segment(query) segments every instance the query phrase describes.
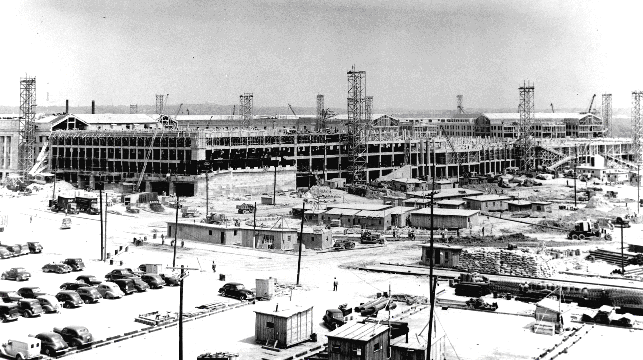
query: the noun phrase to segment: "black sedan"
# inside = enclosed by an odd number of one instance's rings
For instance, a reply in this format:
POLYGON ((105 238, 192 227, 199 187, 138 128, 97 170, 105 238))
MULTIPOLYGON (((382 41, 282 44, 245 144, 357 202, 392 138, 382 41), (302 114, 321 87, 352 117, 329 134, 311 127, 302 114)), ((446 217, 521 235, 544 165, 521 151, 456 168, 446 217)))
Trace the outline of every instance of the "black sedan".
POLYGON ((253 292, 245 288, 244 284, 238 283, 226 283, 223 287, 219 289, 219 294, 223 296, 236 298, 242 301, 245 300, 251 300, 255 297, 253 292))
POLYGON ((179 286, 180 284, 178 278, 172 275, 163 274, 159 274, 160 277, 164 280, 166 285, 169 286, 179 286))
POLYGON ((15 291, 0 291, 0 298, 4 303, 8 303, 17 301, 23 298, 21 296, 15 291))
POLYGON ((70 290, 75 291, 82 287, 86 287, 87 285, 86 283, 80 282, 65 282, 67 283, 63 283, 60 287, 61 290, 70 290))
POLYGON ((42 269, 43 272, 51 272, 60 274, 69 273, 72 271, 71 267, 68 265, 60 263, 51 263, 43 266, 42 269))
POLYGON ((102 281, 92 275, 81 275, 76 278, 77 283, 78 282, 82 282, 88 285, 92 286, 97 285, 102 283, 102 281))
POLYGON ((42 332, 34 337, 41 340, 41 353, 50 356, 55 356, 69 347, 63 339, 61 335, 53 332, 42 332))
POLYGON ((40 288, 38 287, 22 287, 24 288, 20 288, 16 293, 24 298, 29 298, 34 299, 41 295, 45 295, 47 293, 42 292, 40 288))
POLYGON ((142 280, 150 286, 150 288, 157 289, 161 288, 165 285, 165 281, 158 275, 156 274, 143 274, 141 277, 142 280))

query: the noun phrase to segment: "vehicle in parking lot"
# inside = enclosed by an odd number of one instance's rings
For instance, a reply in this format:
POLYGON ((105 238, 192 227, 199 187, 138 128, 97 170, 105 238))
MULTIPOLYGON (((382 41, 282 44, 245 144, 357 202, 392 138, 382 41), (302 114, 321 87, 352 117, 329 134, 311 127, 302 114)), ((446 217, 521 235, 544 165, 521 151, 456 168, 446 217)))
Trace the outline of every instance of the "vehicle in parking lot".
POLYGON ((102 281, 92 275, 81 275, 76 278, 77 283, 78 282, 83 282, 88 285, 94 286, 102 283, 102 281))
POLYGON ((16 244, 16 246, 18 246, 20 250, 20 255, 26 255, 31 253, 31 250, 30 250, 28 245, 26 244, 16 244))
POLYGON ((0 298, 4 303, 8 303, 17 301, 23 298, 16 292, 14 291, 0 291, 0 298))
POLYGON ((150 288, 150 286, 139 277, 138 277, 131 278, 131 279, 135 288, 138 292, 143 292, 150 288))
POLYGON ((2 322, 6 322, 13 321, 17 320, 20 315, 20 312, 16 303, 0 303, 0 319, 2 322))
POLYGON ((36 297, 36 298, 39 302, 45 313, 56 313, 60 312, 60 305, 58 300, 54 296, 50 295, 41 295, 36 297))
POLYGON ((10 252, 12 257, 23 255, 21 251, 21 250, 20 246, 16 245, 0 244, 0 247, 10 252))
POLYGON ((2 273, 0 277, 0 279, 4 280, 27 281, 31 276, 31 274, 25 270, 26 269, 19 267, 15 267, 17 268, 12 268, 2 273))
POLYGON ((149 285, 150 288, 157 289, 161 288, 164 286, 165 282, 159 275, 155 274, 143 274, 141 277, 142 280, 149 285))
POLYGON ((136 291, 135 285, 131 279, 116 279, 110 281, 117 285, 122 292, 126 295, 128 295, 136 291))
POLYGON ((56 294, 55 298, 61 303, 64 308, 74 308, 82 306, 84 304, 82 299, 76 291, 67 290, 63 290, 56 294))
POLYGON ((44 312, 38 300, 34 299, 22 299, 17 302, 18 308, 22 316, 28 318, 40 316, 44 312))
POLYGON ((52 272, 60 274, 66 273, 70 273, 73 269, 68 265, 61 263, 49 263, 51 264, 46 264, 42 267, 42 271, 47 273, 48 272, 52 272))
POLYGON ((44 332, 33 336, 41 341, 41 353, 50 356, 54 356, 58 355, 69 347, 60 334, 52 332, 44 332))
POLYGON ((6 342, 8 343, 3 343, 2 346, 4 354, 12 358, 18 359, 31 359, 40 358, 41 346, 41 341, 38 339, 30 337, 28 337, 18 340, 11 339, 6 342))
POLYGON ((110 280, 123 279, 136 277, 137 276, 130 271, 126 269, 115 269, 105 275, 106 280, 110 280))
POLYGON ((40 288, 38 287, 22 287, 24 288, 20 288, 17 292, 17 294, 24 298, 30 298, 34 299, 38 296, 40 295, 44 295, 47 293, 42 292, 40 288))
POLYGON ((98 292, 101 294, 103 298, 108 299, 115 299, 122 298, 124 295, 123 291, 114 283, 112 283, 106 282, 108 283, 104 283, 100 284, 96 287, 98 292))
POLYGON ((169 286, 176 286, 180 285, 178 278, 175 276, 174 275, 161 273, 161 274, 158 275, 164 280, 166 285, 169 286))
POLYGON ((219 293, 223 296, 237 298, 242 301, 245 300, 251 300, 255 297, 253 292, 247 289, 246 289, 244 285, 240 283, 233 282, 231 283, 226 283, 223 287, 219 289, 219 293))
POLYGON ((63 283, 59 288, 62 290, 72 290, 74 291, 81 287, 83 287, 87 286, 87 284, 82 282, 65 282, 67 283, 63 283))
POLYGON ((69 265, 72 269, 74 271, 81 271, 85 269, 85 266, 82 259, 80 258, 68 258, 63 261, 63 263, 69 265))
POLYGON ((41 253, 43 249, 42 245, 38 242, 27 242, 28 249, 29 249, 31 253, 41 253))
POLYGON ((0 259, 4 259, 14 257, 14 254, 5 248, 1 247, 0 248, 0 259))
POLYGON ((79 288, 75 291, 78 293, 85 304, 94 303, 98 303, 102 296, 95 287, 84 286, 84 287, 79 288))
POLYGON ((71 347, 78 347, 89 344, 93 341, 93 337, 86 327, 73 325, 62 328, 63 329, 54 327, 53 331, 58 334, 60 334, 65 342, 71 347))

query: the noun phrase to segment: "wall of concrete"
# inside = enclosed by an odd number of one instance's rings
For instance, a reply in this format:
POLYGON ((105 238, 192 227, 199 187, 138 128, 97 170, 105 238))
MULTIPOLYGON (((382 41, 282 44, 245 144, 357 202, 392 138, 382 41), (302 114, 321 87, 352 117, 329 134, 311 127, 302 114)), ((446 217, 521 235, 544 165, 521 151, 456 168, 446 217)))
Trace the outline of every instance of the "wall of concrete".
MULTIPOLYGON (((231 194, 240 195, 247 194, 258 195, 264 193, 272 194, 273 190, 274 174, 274 168, 256 168, 252 169, 225 170, 214 172, 208 174, 208 189, 210 196, 225 195, 231 194)), ((276 186, 277 190, 294 190, 296 179, 296 168, 293 166, 277 167, 276 186)), ((205 197, 206 191, 206 178, 204 174, 199 178, 195 187, 196 196, 205 197)))

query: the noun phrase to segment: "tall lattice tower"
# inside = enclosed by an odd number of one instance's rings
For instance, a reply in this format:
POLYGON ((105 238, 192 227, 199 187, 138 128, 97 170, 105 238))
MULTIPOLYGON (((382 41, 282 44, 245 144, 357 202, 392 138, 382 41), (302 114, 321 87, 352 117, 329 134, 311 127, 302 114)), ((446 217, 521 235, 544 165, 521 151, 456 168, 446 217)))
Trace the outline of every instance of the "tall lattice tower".
POLYGON ((465 112, 463 106, 463 95, 457 95, 457 113, 460 114, 464 114, 465 112))
POLYGON ((324 128, 325 128, 325 124, 322 124, 322 123, 324 119, 324 95, 320 94, 319 93, 316 97, 316 130, 318 131, 324 128))
POLYGON ((134 114, 138 113, 137 106, 137 104, 131 104, 130 107, 130 114, 134 114))
POLYGON ((632 91, 632 122, 633 140, 633 144, 632 151, 634 159, 633 159, 636 164, 639 164, 643 163, 643 123, 641 107, 641 99, 643 96, 643 91, 632 91))
POLYGON ((347 110, 348 115, 346 125, 347 131, 346 146, 349 157, 348 169, 349 175, 348 181, 354 184, 361 183, 366 180, 365 168, 366 164, 366 152, 367 148, 366 139, 367 126, 366 115, 366 100, 365 91, 366 84, 365 71, 356 71, 354 64, 352 69, 347 72, 348 80, 348 87, 347 110))
POLYGON ((365 135, 368 136, 368 131, 373 124, 372 125, 373 119, 372 107, 373 105, 373 96, 366 96, 365 101, 365 115, 366 127, 367 133, 366 131, 365 135))
POLYGON ((249 128, 253 117, 253 93, 245 93, 240 96, 240 104, 239 111, 242 118, 242 128, 249 128))
POLYGON ((164 110, 164 95, 160 94, 157 94, 156 97, 156 114, 162 114, 164 110))
POLYGON ((26 76, 20 79, 20 108, 19 131, 19 170, 24 176, 28 173, 34 165, 35 149, 35 118, 36 96, 36 78, 26 76))
POLYGON ((519 128, 520 132, 518 142, 520 160, 520 168, 525 171, 530 171, 534 169, 535 165, 535 150, 533 140, 533 127, 535 119, 534 112, 534 84, 523 83, 523 86, 519 87, 520 99, 519 111, 520 115, 519 128))
POLYGON ((605 137, 612 137, 612 94, 602 94, 602 115, 604 130, 605 137))

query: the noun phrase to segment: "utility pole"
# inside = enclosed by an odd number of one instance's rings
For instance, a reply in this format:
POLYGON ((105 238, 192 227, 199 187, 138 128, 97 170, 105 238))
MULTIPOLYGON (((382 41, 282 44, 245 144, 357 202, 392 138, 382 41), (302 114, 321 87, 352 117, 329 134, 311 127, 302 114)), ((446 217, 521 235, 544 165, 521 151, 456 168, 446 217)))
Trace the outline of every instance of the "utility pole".
POLYGON ((173 267, 177 266, 176 265, 176 258, 178 239, 177 235, 178 233, 178 224, 179 204, 179 196, 175 188, 176 202, 176 206, 175 227, 174 238, 173 259, 173 267))
POLYGON ((274 172, 273 191, 273 206, 276 206, 276 191, 277 173, 277 162, 275 162, 274 168, 274 172))
POLYGON ((107 238, 107 212, 108 214, 107 207, 107 198, 105 198, 105 209, 104 218, 105 216, 104 223, 105 228, 104 233, 104 244, 103 249, 106 254, 106 248, 108 236, 107 238))
POLYGON ((255 248, 256 246, 256 213, 257 205, 255 201, 254 205, 253 214, 253 246, 251 247, 255 248))
POLYGON ((175 270, 180 269, 180 274, 179 278, 180 284, 180 291, 179 314, 178 324, 179 330, 179 360, 183 360, 183 287, 184 279, 189 276, 189 272, 184 272, 187 270, 200 270, 196 268, 188 268, 181 264, 180 268, 174 266, 165 268, 175 270))
POLYGON ((577 165, 578 159, 577 144, 575 144, 574 149, 575 147, 574 167, 574 207, 577 207, 577 187, 576 189, 577 181, 577 165))
POLYGON ((206 219, 208 215, 209 213, 209 183, 208 174, 209 170, 207 171, 205 175, 206 179, 206 219))
POLYGON ((55 196, 56 186, 56 173, 54 173, 53 190, 52 197, 55 201, 56 199, 56 194, 55 196))
MULTIPOLYGON (((434 176, 432 181, 433 187, 431 190, 431 208, 430 231, 430 241, 429 250, 430 258, 429 262, 430 266, 429 272, 430 286, 430 314, 428 334, 426 360, 430 359, 434 317, 435 291, 436 284, 437 282, 433 275, 434 265, 434 236, 433 229, 434 225, 433 221, 434 213, 434 204, 435 182, 435 162, 432 163, 434 176)), ((433 142, 433 151, 435 151, 434 144, 433 142)))
POLYGON ((103 256, 104 256, 105 253, 104 248, 103 225, 103 208, 102 193, 102 189, 101 187, 99 191, 100 211, 100 225, 101 251, 101 255, 100 259, 101 261, 105 260, 103 256))
POLYGON ((640 164, 637 164, 637 214, 640 214, 640 206, 641 208, 640 201, 640 164))
POLYGON ((300 230, 299 241, 299 252, 298 257, 297 276, 297 280, 296 285, 299 285, 300 274, 301 256, 302 252, 303 234, 303 230, 305 211, 305 202, 303 202, 302 205, 302 213, 300 230))

